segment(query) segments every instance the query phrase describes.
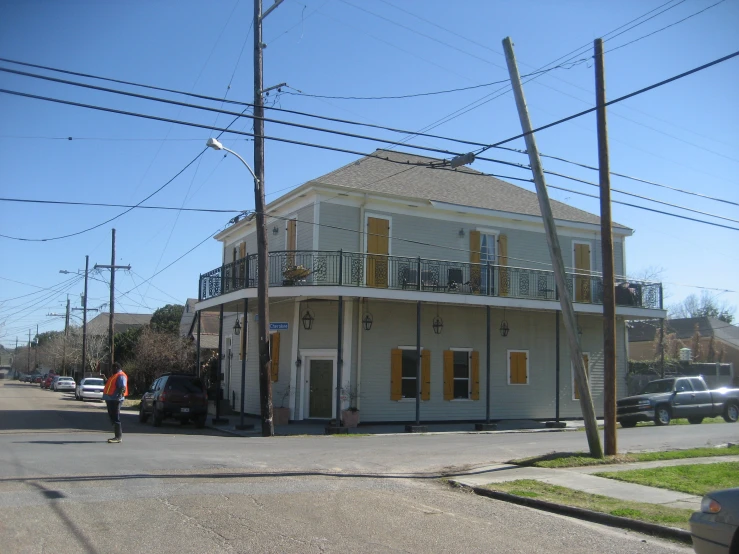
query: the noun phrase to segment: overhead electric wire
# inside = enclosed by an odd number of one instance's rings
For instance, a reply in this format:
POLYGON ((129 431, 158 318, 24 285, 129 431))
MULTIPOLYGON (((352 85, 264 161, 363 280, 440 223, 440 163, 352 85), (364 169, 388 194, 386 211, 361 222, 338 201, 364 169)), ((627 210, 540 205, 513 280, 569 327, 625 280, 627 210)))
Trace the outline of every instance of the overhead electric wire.
POLYGON ((101 207, 113 207, 128 208, 147 209, 196 212, 215 213, 239 213, 244 210, 228 209, 192 208, 188 208, 165 206, 156 206, 107 203, 91 202, 83 202, 33 199, 12 198, 0 197, 0 201, 10 202, 46 204, 86 206, 101 207))
MULTIPOLYGON (((220 113, 226 113, 230 115, 235 115, 237 118, 245 115, 243 113, 239 114, 234 112, 223 110, 219 110, 202 106, 185 103, 144 95, 100 87, 64 80, 11 70, 0 68, 0 71, 7 71, 27 76, 50 80, 87 88, 91 88, 104 91, 133 96, 149 100, 159 101, 209 111, 216 111, 220 113)), ((303 128, 345 136, 390 144, 399 145, 404 144, 409 147, 453 156, 459 153, 447 150, 413 145, 384 139, 376 137, 370 137, 353 133, 347 133, 340 131, 311 126, 307 126, 299 124, 268 118, 264 118, 265 121, 273 122, 288 125, 293 125, 303 128)), ((514 166, 525 167, 518 164, 503 161, 480 157, 480 159, 514 166)), ((396 132, 406 133, 409 131, 399 130, 393 130, 396 132)), ((592 169, 594 168, 581 164, 577 164, 592 169)), ((509 150, 520 152, 519 150, 513 149, 509 150)), ((647 182, 649 181, 638 179, 642 182, 647 182)), ((556 158, 564 161, 568 161, 561 158, 556 158)), ((611 102, 619 101, 619 98, 611 102)), ((481 152, 487 150, 484 147, 481 152)), ((250 118, 255 116, 244 116, 250 118)), ((624 99, 629 95, 621 98, 624 99)), ((623 194, 631 194, 625 192, 623 194)), ((620 174, 618 176, 624 176, 620 174)), ((654 184, 650 182, 648 184, 654 184)))
POLYGON ((604 53, 607 54, 630 45, 643 39, 651 36, 679 24, 708 10, 726 1, 727 0, 719 0, 719 1, 686 17, 647 34, 641 36, 626 43, 610 49, 604 53))
MULTIPOLYGON (((53 101, 56 102, 106 111, 150 119, 171 122, 175 122, 179 124, 211 129, 221 130, 223 132, 227 132, 249 136, 255 136, 251 133, 235 131, 236 130, 221 129, 214 126, 199 124, 155 116, 152 116, 108 108, 83 104, 57 99, 51 99, 44 97, 0 89, 0 92, 4 92, 34 98, 53 101)), ((264 139, 272 140, 313 147, 345 152, 363 156, 377 158, 389 162, 398 163, 402 165, 413 165, 430 167, 434 167, 434 162, 423 163, 405 162, 389 159, 389 158, 360 152, 314 144, 274 137, 265 136, 264 139)), ((479 158, 488 161, 492 161, 498 163, 503 163, 525 169, 527 167, 519 164, 486 158, 479 158)), ((418 148, 451 154, 455 153, 443 150, 421 147, 418 148)), ((17 237, 12 237, 5 235, 0 235, 6 238, 11 238, 17 240, 33 240, 17 237)), ((698 68, 682 74, 685 75, 695 72, 701 68, 698 68)), ((719 62, 717 61, 701 66, 704 68, 719 62)), ((502 178, 519 179, 521 178, 503 176, 497 176, 502 178)), ((720 59, 724 60, 739 54, 739 51, 733 55, 720 59)), ((36 241, 47 240, 56 240, 54 239, 35 239, 36 241)), ((367 140, 373 140, 382 141, 382 139, 377 139, 367 138, 367 140)), ((680 76, 662 82, 668 82, 674 80, 680 76)), ((154 193, 142 201, 142 202, 149 198, 158 191, 154 193)), ((637 93, 633 93, 630 95, 626 95, 626 97, 632 96, 637 93)), ((649 90, 650 87, 648 87, 642 90, 649 90)), ((498 175, 487 174, 490 176, 496 176, 498 175)), ((549 124, 548 127, 557 123, 549 124)), ((135 208, 128 208, 129 211, 135 208)), ((734 229, 731 226, 726 228, 734 229)), ((702 221, 700 220, 692 219, 695 221, 702 221)), ((193 160, 189 165, 196 161, 193 160)), ((203 155, 201 152, 198 156, 203 155)), ((564 120, 570 119, 566 117, 564 120)), ((621 99, 626 98, 621 96, 621 99)), ((488 149, 484 148, 481 151, 488 149)), ((67 238, 66 237, 58 237, 60 238, 67 238)), ((492 146, 498 146, 498 144, 492 146)), ((167 185, 165 185, 158 190, 167 185)), ((709 224, 709 222, 704 222, 709 224)))
MULTIPOLYGON (((739 55, 739 51, 737 51, 687 71, 656 83, 611 100, 604 103, 604 107, 617 103, 654 89, 665 85, 731 59, 739 55)), ((528 132, 522 133, 509 138, 489 145, 478 151, 479 154, 489 149, 546 129, 596 111, 599 108, 596 106, 536 128, 528 132)))

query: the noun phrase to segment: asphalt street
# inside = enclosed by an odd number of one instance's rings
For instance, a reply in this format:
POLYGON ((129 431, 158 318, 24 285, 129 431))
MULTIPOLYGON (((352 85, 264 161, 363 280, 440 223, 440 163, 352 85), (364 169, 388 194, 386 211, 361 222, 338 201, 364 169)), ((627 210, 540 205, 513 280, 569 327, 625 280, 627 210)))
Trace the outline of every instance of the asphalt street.
MULTIPOLYGON (((415 436, 241 438, 172 423, 157 429, 138 423, 135 412, 124 414, 124 443, 112 446, 105 441, 111 434, 104 404, 75 402, 71 395, 45 391, 13 381, 0 385, 0 549, 4 552, 223 552, 605 552, 660 552, 691 551, 683 547, 648 537, 478 497, 449 487, 438 478, 439 474, 554 450, 586 450, 585 433, 527 433, 488 435, 462 434, 415 436)), ((619 437, 621 450, 650 449, 724 443, 736 438, 736 425, 705 425, 623 430, 619 437)))

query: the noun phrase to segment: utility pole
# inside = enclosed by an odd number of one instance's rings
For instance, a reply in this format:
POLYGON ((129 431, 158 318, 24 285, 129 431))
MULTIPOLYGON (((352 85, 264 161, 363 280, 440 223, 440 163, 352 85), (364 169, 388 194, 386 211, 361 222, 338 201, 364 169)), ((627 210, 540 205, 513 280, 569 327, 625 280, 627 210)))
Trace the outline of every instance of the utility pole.
POLYGON ((503 40, 503 44, 509 73, 529 157, 544 225, 566 332, 568 338, 571 361, 575 371, 575 379, 580 395, 580 402, 591 456, 602 459, 603 455, 595 414, 577 331, 577 326, 572 302, 566 280, 566 275, 559 241, 544 178, 543 169, 528 113, 527 107, 514 54, 512 40, 508 37, 503 40))
POLYGON ((664 335, 665 329, 664 318, 661 318, 660 323, 660 370, 661 378, 665 378, 664 355, 664 335))
MULTIPOLYGON (((81 370, 79 380, 85 377, 84 376, 86 365, 86 351, 87 329, 87 313, 88 309, 87 307, 88 285, 89 261, 89 256, 86 255, 84 278, 84 291, 82 299, 82 308, 72 308, 72 310, 83 310, 83 324, 81 370)), ((60 273, 68 273, 70 272, 62 270, 60 273)))
POLYGON ((602 252, 604 373, 604 420, 605 455, 617 455, 616 410, 617 382, 616 373, 616 332, 614 255, 613 251, 609 153, 607 123, 603 40, 599 38, 594 41, 595 59, 598 153, 599 159, 601 236, 602 252))
POLYGON ((66 359, 66 352, 68 336, 68 332, 70 317, 70 303, 69 296, 67 296, 66 310, 65 317, 65 326, 63 348, 63 359, 62 361, 63 373, 66 377, 67 374, 66 359))
POLYGON ((112 374, 114 361, 114 320, 115 310, 114 306, 115 280, 115 270, 122 269, 131 270, 131 265, 119 266, 115 265, 115 252, 116 230, 112 228, 112 240, 111 261, 111 265, 102 265, 96 264, 93 269, 110 269, 111 274, 110 283, 110 300, 109 323, 109 335, 108 339, 109 355, 108 374, 112 374))
POLYGON ((31 344, 31 331, 29 328, 28 345, 27 366, 27 373, 31 374, 30 373, 30 364, 31 344))
POLYGON ((257 232, 258 266, 258 333, 260 408, 262 423, 262 436, 269 437, 274 435, 271 375, 271 357, 269 349, 269 309, 268 286, 268 249, 266 229, 264 179, 264 118, 263 95, 263 50, 266 46, 262 39, 262 21, 284 0, 278 0, 262 14, 262 0, 254 0, 254 171, 254 188, 257 232))

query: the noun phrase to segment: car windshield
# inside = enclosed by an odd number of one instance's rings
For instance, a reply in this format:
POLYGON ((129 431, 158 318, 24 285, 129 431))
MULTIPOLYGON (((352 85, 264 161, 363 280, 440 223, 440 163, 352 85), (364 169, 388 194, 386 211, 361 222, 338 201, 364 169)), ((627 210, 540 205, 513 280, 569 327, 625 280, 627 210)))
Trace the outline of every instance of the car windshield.
POLYGON ((674 380, 669 379, 667 380, 661 380, 655 381, 648 383, 644 389, 643 388, 642 394, 667 393, 672 392, 674 384, 674 380))
POLYGON ((180 378, 172 378, 168 380, 167 389, 178 392, 193 393, 203 393, 203 388, 202 381, 197 378, 190 378, 182 377, 180 378))
POLYGON ((86 379, 84 382, 85 385, 102 385, 104 384, 102 379, 86 379))

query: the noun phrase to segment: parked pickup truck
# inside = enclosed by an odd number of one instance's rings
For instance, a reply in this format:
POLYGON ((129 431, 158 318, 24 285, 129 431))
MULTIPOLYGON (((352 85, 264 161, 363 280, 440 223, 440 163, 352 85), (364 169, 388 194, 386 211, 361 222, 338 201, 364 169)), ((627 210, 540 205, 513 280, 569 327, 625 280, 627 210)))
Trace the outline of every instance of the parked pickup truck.
POLYGON ((687 418, 691 424, 700 424, 704 418, 722 416, 726 422, 736 422, 739 417, 739 389, 721 389, 710 391, 701 377, 678 377, 652 381, 648 383, 640 395, 620 399, 617 403, 617 419, 622 427, 633 427, 640 421, 654 421, 657 426, 669 425, 672 418, 687 418))

